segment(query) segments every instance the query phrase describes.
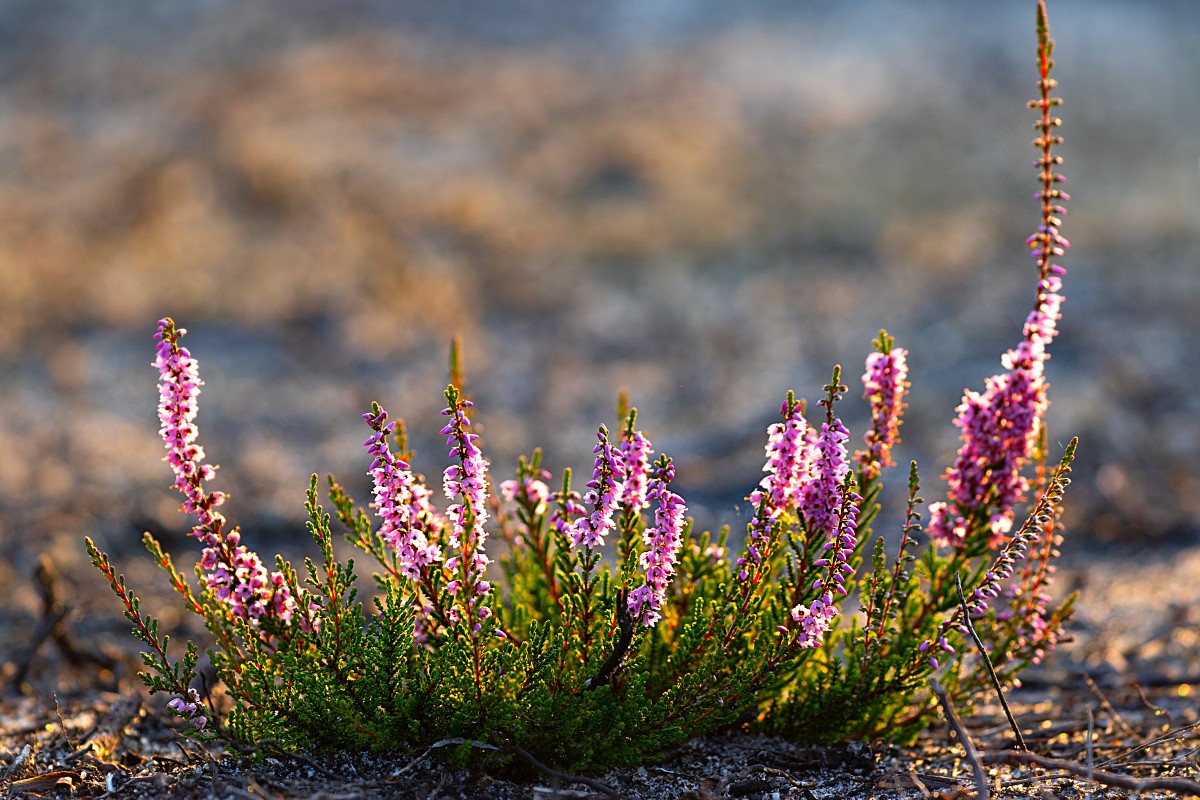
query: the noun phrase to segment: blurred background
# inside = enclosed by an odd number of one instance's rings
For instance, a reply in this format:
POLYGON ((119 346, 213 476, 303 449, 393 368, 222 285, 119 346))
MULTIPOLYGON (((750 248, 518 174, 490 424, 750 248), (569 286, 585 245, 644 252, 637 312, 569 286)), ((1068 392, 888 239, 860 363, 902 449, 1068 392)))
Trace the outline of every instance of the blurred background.
MULTIPOLYGON (((979 388, 1017 338, 1033 296, 1034 268, 1023 242, 1038 220, 1033 190, 1034 3, 661 0, 493 3, 276 0, 270 2, 113 0, 104 4, 8 0, 0 4, 0 543, 0 585, 21 584, 42 551, 68 569, 83 562, 83 535, 120 554, 138 549, 141 530, 155 530, 176 551, 190 549, 157 434, 152 332, 166 314, 183 326, 206 383, 199 420, 204 444, 252 548, 304 547, 302 496, 310 473, 335 473, 362 502, 368 495, 361 414, 374 399, 409 423, 419 469, 437 481, 445 459, 438 431, 450 337, 462 334, 468 386, 497 481, 510 476, 517 455, 542 445, 549 467, 589 471, 595 425, 614 422, 617 391, 626 387, 655 446, 677 458, 679 487, 704 527, 742 520, 738 504, 759 477, 765 433, 789 387, 813 404, 837 362, 853 388, 841 408, 858 442, 865 417, 858 377, 873 336, 884 326, 910 351, 912 394, 898 459, 920 461, 931 501, 958 443, 951 420, 964 387, 979 388)), ((1200 543, 1200 124, 1200 19, 1190 2, 1053 0, 1070 201, 1065 315, 1050 365, 1052 442, 1081 436, 1077 476, 1068 498, 1069 549, 1200 543)))

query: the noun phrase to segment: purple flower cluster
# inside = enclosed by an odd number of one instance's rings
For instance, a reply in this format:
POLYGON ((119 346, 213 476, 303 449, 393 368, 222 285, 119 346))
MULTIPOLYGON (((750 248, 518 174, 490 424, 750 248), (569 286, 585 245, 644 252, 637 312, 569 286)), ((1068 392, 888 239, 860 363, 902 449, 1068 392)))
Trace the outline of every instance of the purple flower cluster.
POLYGON ((601 425, 597 433, 598 442, 593 451, 596 455, 592 479, 587 484, 588 490, 582 499, 591 509, 591 513, 576 519, 569 529, 568 534, 573 547, 592 549, 603 546, 607 535, 614 527, 613 516, 622 496, 626 476, 624 460, 619 449, 614 447, 609 439, 607 427, 601 425))
POLYGON ((768 427, 768 441, 765 448, 766 460, 763 469, 766 474, 756 489, 746 498, 755 509, 755 516, 748 527, 746 555, 738 559, 739 580, 746 581, 749 576, 748 564, 756 567, 760 564, 773 527, 783 512, 797 503, 808 476, 813 445, 810 439, 811 431, 803 415, 803 409, 790 392, 781 409, 784 420, 768 427))
MULTIPOLYGON (((980 615, 988 611, 990 601, 1006 593, 1005 582, 1012 578, 1018 561, 1025 560, 1028 549, 1040 541, 1046 532, 1047 526, 1052 524, 1054 509, 1060 505, 1066 488, 1070 482, 1068 460, 1073 450, 1073 445, 1052 478, 1050 484, 1021 528, 1003 547, 977 587, 967 597, 967 612, 980 615)), ((1043 602, 1040 598, 1031 606, 1027 605, 1021 610, 1028 633, 1037 634, 1039 627, 1043 632, 1046 627, 1043 602)), ((945 641, 945 634, 952 629, 967 633, 966 624, 959 621, 962 613, 960 608, 941 623, 936 643, 946 652, 954 652, 945 641)), ((926 641, 920 647, 921 652, 927 651, 934 642, 926 641)), ((936 658, 930 658, 930 665, 935 669, 939 666, 936 658)))
POLYGON ((646 583, 631 590, 627 603, 630 615, 648 627, 654 626, 660 619, 667 588, 675 572, 675 566, 682 543, 687 508, 682 498, 667 488, 674 477, 674 467, 669 458, 663 456, 658 463, 655 475, 648 489, 649 497, 657 503, 654 515, 654 524, 644 530, 642 535, 644 550, 638 561, 646 575, 646 583))
MULTIPOLYGON (((473 631, 478 632, 484 620, 491 616, 492 612, 482 599, 491 591, 490 583, 485 579, 487 566, 490 562, 483 549, 487 534, 484 526, 487 519, 487 463, 476 443, 478 435, 470 432, 470 423, 465 411, 474 405, 451 388, 447 392, 448 407, 440 413, 452 419, 440 432, 447 436, 450 457, 458 459, 460 463, 449 466, 443 473, 443 488, 447 499, 460 501, 449 506, 446 511, 451 527, 450 543, 461 554, 446 559, 445 565, 451 572, 458 571, 460 577, 447 583, 447 590, 453 595, 466 588, 464 606, 473 622, 473 631)), ((458 614, 457 608, 451 611, 452 617, 458 614)))
POLYGON ((175 472, 175 486, 184 496, 183 510, 196 515, 197 524, 190 533, 205 544, 199 565, 208 572, 204 582, 218 600, 228 605, 232 615, 257 626, 265 617, 286 624, 291 621, 296 604, 281 572, 268 572, 258 556, 240 544, 240 533, 236 529, 225 535, 222 529, 226 519, 216 510, 228 497, 222 492, 207 492, 203 483, 215 476, 216 467, 203 463, 204 452, 197 442, 198 429, 195 423, 201 383, 198 376, 198 363, 178 341, 187 331, 176 328, 169 317, 158 322, 155 366, 159 369, 159 404, 160 434, 167 448, 166 460, 175 472))
POLYGON ((1025 339, 1002 358, 1006 372, 987 378, 984 393, 966 392, 954 424, 960 428, 962 443, 953 466, 947 471, 948 501, 931 504, 930 538, 943 547, 961 547, 971 532, 973 515, 986 512, 990 548, 1002 543, 1013 525, 1013 506, 1024 499, 1029 484, 1022 473, 1036 445, 1042 419, 1048 406, 1044 373, 1048 345, 1055 336, 1062 303, 1060 267, 1042 282, 1038 306, 1029 316, 1024 327, 1025 339))
POLYGON ((908 369, 906 361, 907 351, 902 348, 890 347, 890 338, 881 333, 880 345, 888 349, 870 353, 866 361, 866 370, 862 378, 864 389, 863 397, 868 400, 872 415, 872 429, 863 435, 868 449, 859 453, 859 461, 863 464, 867 478, 877 477, 880 469, 895 464, 891 459, 891 450, 899 440, 899 428, 901 424, 908 369))
POLYGON ((432 515, 428 500, 430 491, 421 484, 409 469, 409 464, 391 453, 386 437, 395 430, 396 422, 387 422, 387 412, 380 410, 362 415, 374 432, 363 444, 374 458, 369 470, 374 482, 373 494, 375 499, 371 506, 381 521, 380 536, 397 552, 399 572, 412 581, 419 580, 423 570, 443 559, 439 546, 429 543, 427 533, 431 531, 432 515))
POLYGON ((203 708, 200 697, 194 688, 189 688, 187 697, 177 697, 166 704, 179 715, 188 718, 197 729, 203 729, 207 723, 207 719, 203 712, 203 708))
POLYGON ((196 515, 198 523, 190 533, 208 546, 218 546, 225 518, 216 509, 226 501, 227 495, 221 492, 206 493, 203 483, 215 477, 217 467, 203 462, 206 454, 197 442, 199 432, 195 422, 198 411, 198 397, 203 382, 199 379, 198 364, 187 349, 179 344, 179 339, 186 333, 186 329, 176 329, 172 320, 165 318, 158 323, 155 365, 160 374, 158 415, 161 425, 159 433, 167 449, 166 460, 175 474, 174 487, 184 495, 183 510, 196 515))
POLYGON ((579 516, 587 513, 587 508, 583 505, 581 495, 576 490, 554 492, 552 496, 554 507, 550 513, 548 524, 559 534, 573 542, 572 531, 574 526, 574 522, 579 516))
POLYGON ((792 620, 797 624, 796 645, 803 649, 811 649, 819 646, 832 625, 834 619, 840 613, 834 604, 832 593, 826 591, 809 606, 800 604, 792 608, 790 615, 792 620))
POLYGON ((809 530, 834 533, 838 520, 838 509, 842 493, 842 484, 851 467, 848 462, 846 443, 850 436, 843 422, 831 415, 829 421, 823 424, 814 447, 814 460, 809 478, 804 484, 800 493, 800 511, 809 530))
POLYGON ((761 480, 759 488, 747 498, 757 507, 765 495, 772 509, 783 510, 796 503, 807 474, 811 455, 810 428, 802 413, 802 406, 790 394, 781 409, 784 420, 768 427, 768 440, 765 450, 767 459, 762 470, 768 474, 761 480))
POLYGON ((826 567, 826 578, 814 581, 813 588, 823 593, 809 606, 797 605, 791 611, 791 618, 797 625, 797 645, 802 648, 811 648, 819 646, 835 619, 840 613, 836 606, 835 594, 845 596, 849 593, 844 584, 848 577, 854 573, 854 568, 849 562, 857 545, 857 522, 863 500, 853 489, 852 483, 848 482, 840 486, 834 524, 835 532, 823 547, 824 557, 813 562, 813 567, 826 567))
POLYGON ((509 502, 517 502, 530 509, 536 515, 545 514, 550 496, 550 492, 545 480, 550 479, 550 473, 545 470, 540 470, 537 477, 530 475, 526 476, 519 481, 514 479, 503 481, 499 486, 499 490, 502 497, 509 502))
MULTIPOLYGON (((1014 582, 1004 591, 1011 608, 995 615, 1000 620, 1019 616, 1015 631, 1016 637, 1013 647, 1018 650, 1028 650, 1031 655, 1031 663, 1039 664, 1048 652, 1056 646, 1061 629, 1051 627, 1049 607, 1052 598, 1044 583, 1036 587, 1023 586, 1014 582)), ((1055 565, 1046 565, 1047 574, 1055 572, 1055 565)))
POLYGON ((649 505, 648 496, 650 477, 650 457, 653 451, 650 441, 639 431, 635 430, 622 438, 619 449, 625 472, 625 478, 619 500, 626 508, 636 511, 649 505))

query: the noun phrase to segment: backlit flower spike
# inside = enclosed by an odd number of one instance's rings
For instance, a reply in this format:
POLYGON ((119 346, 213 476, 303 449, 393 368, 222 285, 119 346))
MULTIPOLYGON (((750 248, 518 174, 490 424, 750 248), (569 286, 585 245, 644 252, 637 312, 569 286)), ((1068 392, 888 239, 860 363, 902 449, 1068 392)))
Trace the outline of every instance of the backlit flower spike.
POLYGON ((894 339, 882 330, 875 343, 877 350, 868 356, 862 380, 864 385, 864 398, 870 403, 872 426, 863 436, 867 449, 857 452, 857 459, 863 467, 864 479, 877 478, 882 468, 895 465, 890 456, 892 449, 900 440, 899 431, 905 406, 904 398, 908 385, 907 350, 894 346, 894 339))
POLYGON ((201 384, 197 362, 179 341, 187 330, 176 328, 172 319, 164 318, 158 322, 155 366, 159 372, 159 403, 160 435, 167 449, 166 460, 176 475, 174 485, 184 496, 183 509, 196 516, 197 522, 190 533, 204 544, 200 560, 206 586, 217 600, 226 605, 232 615, 257 627, 266 618, 285 624, 291 623, 296 604, 281 573, 268 571, 258 556, 240 544, 240 533, 236 528, 227 533, 223 530, 226 520, 217 509, 228 497, 222 492, 207 492, 204 483, 215 476, 216 466, 204 463, 205 453, 197 442, 199 433, 195 423, 201 384))
POLYGON ((645 528, 642 535, 644 549, 638 561, 646 576, 646 583, 633 589, 629 595, 627 603, 631 617, 650 628, 659 621, 668 586, 674 574, 679 552, 682 545, 687 508, 682 498, 667 488, 674 478, 674 467, 671 459, 663 454, 655 464, 654 477, 649 486, 649 497, 656 505, 653 525, 645 528))
POLYGON ((811 431, 803 415, 804 405, 789 391, 781 408, 782 421, 768 426, 768 439, 765 449, 766 461, 762 469, 766 473, 758 487, 746 498, 754 509, 755 515, 748 525, 745 554, 737 560, 739 580, 746 581, 762 562, 765 554, 770 548, 775 527, 784 511, 797 504, 813 453, 811 431))
POLYGON ((808 424, 803 415, 804 403, 796 399, 793 392, 789 391, 781 408, 782 421, 768 427, 768 441, 765 449, 766 461, 762 470, 767 473, 760 483, 760 487, 748 498, 755 506, 764 494, 771 506, 780 511, 796 505, 812 455, 808 424))
POLYGON ((828 395, 818 403, 826 408, 826 420, 822 425, 814 449, 814 456, 809 471, 809 476, 800 493, 800 509, 807 528, 810 532, 819 531, 831 534, 836 528, 842 483, 850 469, 846 444, 850 436, 843 423, 833 414, 833 406, 848 388, 840 383, 841 370, 839 366, 834 368, 831 384, 824 387, 828 395))
POLYGON ((650 480, 650 459, 653 453, 652 445, 644 434, 634 428, 636 421, 637 409, 630 409, 626 427, 622 432, 619 448, 625 471, 625 478, 620 496, 620 503, 629 509, 637 511, 649 505, 648 495, 650 480))
MULTIPOLYGON (((1049 75, 1054 63, 1050 56, 1053 45, 1039 21, 1039 99, 1030 102, 1030 108, 1039 111, 1038 136, 1033 143, 1040 156, 1034 163, 1042 188, 1034 197, 1041 203, 1041 224, 1027 242, 1039 267, 1034 306, 1023 327, 1023 340, 1003 357, 1002 364, 1006 371, 987 379, 983 394, 967 391, 955 421, 962 443, 954 464, 947 472, 948 500, 930 505, 930 536, 939 546, 961 548, 979 525, 986 527, 992 549, 1003 543, 1013 524, 1013 505, 1023 500, 1029 485, 1022 474, 1036 447, 1043 418, 1049 406, 1044 368, 1061 313, 1063 268, 1052 262, 1070 246, 1059 230, 1069 196, 1058 188, 1066 179, 1055 171, 1063 159, 1051 151, 1064 140, 1053 132, 1062 122, 1049 114, 1062 100, 1049 96, 1056 83, 1049 75)), ((1044 9, 1039 8, 1039 20, 1044 21, 1044 9)))
POLYGON ((431 518, 428 502, 429 490, 421 484, 409 468, 409 464, 391 452, 386 436, 395 431, 396 421, 389 422, 387 413, 377 404, 373 404, 371 412, 363 415, 373 434, 363 443, 373 460, 368 473, 372 476, 374 501, 371 505, 381 522, 380 537, 397 552, 397 567, 408 580, 420 580, 422 570, 443 560, 440 548, 428 541, 431 518))
POLYGON ((834 530, 828 542, 823 546, 823 557, 813 562, 813 567, 825 567, 825 578, 814 581, 813 588, 822 592, 809 606, 800 604, 792 608, 790 615, 797 628, 791 631, 784 627, 784 632, 795 636, 795 644, 802 649, 813 648, 820 645, 840 612, 836 604, 838 599, 847 595, 846 581, 855 571, 850 562, 858 542, 858 521, 863 499, 857 492, 857 487, 852 473, 847 472, 839 489, 839 497, 834 530))
POLYGON ((613 516, 623 491, 625 478, 624 460, 619 449, 611 444, 607 428, 602 425, 598 428, 593 475, 581 500, 591 511, 574 521, 567 532, 573 547, 591 549, 604 546, 606 536, 614 529, 613 516))
POLYGON ((199 433, 195 420, 198 414, 198 399, 203 383, 199 378, 198 363, 180 342, 187 329, 176 329, 170 317, 158 322, 155 366, 160 374, 158 416, 161 424, 160 435, 167 449, 165 459, 175 474, 174 487, 184 495, 183 509, 197 517, 197 524, 190 533, 208 546, 216 546, 221 540, 225 518, 217 509, 228 498, 221 492, 206 493, 204 482, 215 477, 217 466, 204 463, 205 453, 197 442, 199 433))
POLYGON ((445 560, 445 567, 457 576, 446 585, 449 592, 460 597, 459 605, 470 622, 472 634, 478 633, 484 621, 493 614, 485 599, 492 589, 485 575, 490 559, 485 555, 488 485, 488 464, 476 443, 478 435, 470 432, 470 422, 466 412, 474 404, 464 398, 452 383, 446 390, 447 407, 440 412, 451 420, 440 432, 447 437, 450 458, 458 460, 443 473, 443 491, 453 504, 445 510, 451 526, 450 543, 459 553, 445 560))

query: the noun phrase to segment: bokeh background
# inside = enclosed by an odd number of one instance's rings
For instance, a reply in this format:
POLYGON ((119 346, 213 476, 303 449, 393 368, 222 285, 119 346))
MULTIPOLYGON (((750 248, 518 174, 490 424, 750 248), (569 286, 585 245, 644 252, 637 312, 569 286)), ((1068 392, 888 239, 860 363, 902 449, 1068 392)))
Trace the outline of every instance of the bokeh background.
MULTIPOLYGON (((17 592, 44 551, 70 571, 85 533, 119 554, 137 550, 140 530, 159 532, 176 551, 189 548, 156 431, 152 331, 165 314, 186 328, 206 384, 201 403, 201 437, 252 547, 303 547, 302 497, 309 473, 336 473, 361 501, 368 496, 361 415, 373 398, 409 423, 421 470, 436 479, 445 463, 437 431, 450 337, 462 334, 468 385, 496 478, 509 476, 517 455, 541 444, 549 467, 589 470, 595 424, 612 423, 618 389, 627 388, 655 445, 676 457, 682 490, 703 526, 739 521, 738 503, 760 475, 764 434, 788 388, 815 402, 835 363, 844 364, 853 389, 841 408, 858 439, 865 415, 856 383, 873 335, 884 326, 909 350, 913 388, 900 458, 920 460, 930 501, 957 445, 951 418, 962 391, 996 372, 1032 301, 1034 269, 1022 241, 1036 223, 1030 100, 1034 91, 1033 3, 618 0, 579 3, 353 0, 26 2, 0 2, 0 545, 0 585, 17 592)), ((1065 317, 1050 366, 1052 440, 1083 439, 1068 514, 1070 550, 1200 543, 1200 95, 1200 17, 1189 2, 1053 0, 1070 201, 1065 317)))

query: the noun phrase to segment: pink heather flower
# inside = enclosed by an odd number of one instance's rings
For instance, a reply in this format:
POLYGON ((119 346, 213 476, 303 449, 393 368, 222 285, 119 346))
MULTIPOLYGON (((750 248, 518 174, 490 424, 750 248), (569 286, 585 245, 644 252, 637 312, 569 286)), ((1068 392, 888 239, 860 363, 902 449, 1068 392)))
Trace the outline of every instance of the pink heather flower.
POLYGON ((767 459, 762 470, 768 474, 762 479, 759 488, 747 499, 757 507, 764 495, 772 508, 781 511, 793 505, 798 501, 801 488, 807 473, 812 449, 808 439, 809 427, 803 415, 803 408, 790 393, 781 410, 784 420, 768 427, 768 440, 765 450, 767 459))
POLYGON ((178 341, 187 331, 175 328, 173 321, 168 318, 158 322, 155 365, 160 373, 158 414, 161 425, 160 434, 167 449, 166 460, 176 475, 174 485, 184 496, 184 510, 196 515, 198 523, 190 534, 210 546, 216 546, 225 518, 216 510, 228 497, 220 492, 206 493, 203 483, 215 477, 217 467, 203 462, 206 455, 197 442, 199 432, 195 422, 198 412, 198 396, 203 383, 199 378, 198 363, 178 341))
POLYGON ((864 467, 868 478, 877 477, 880 469, 895 464, 891 459, 891 451, 894 445, 899 442, 899 430, 902 420, 907 373, 906 350, 902 348, 890 347, 891 339, 881 332, 880 345, 889 349, 871 353, 866 360, 866 370, 862 378, 864 386, 864 398, 869 401, 872 414, 872 428, 863 436, 868 449, 857 454, 864 467))
MULTIPOLYGON (((987 378, 983 394, 966 391, 955 421, 962 443, 953 466, 947 472, 948 490, 947 501, 931 504, 929 531, 934 542, 943 547, 962 547, 977 523, 986 521, 990 533, 989 548, 1002 544, 1013 524, 1013 506, 1023 500, 1029 484, 1022 474, 1037 444, 1043 418, 1049 406, 1044 368, 1048 355, 1047 348, 1057 333, 1057 323, 1060 318, 1062 277, 1065 271, 1057 265, 1049 265, 1047 276, 1039 281, 1037 303, 1023 325, 1024 340, 1001 358, 1006 372, 987 378)), ((1052 249, 1058 254, 1066 244, 1058 236, 1052 249)))
POLYGON ((669 583, 675 572, 675 566, 682 543, 687 508, 682 498, 667 488, 674 477, 674 468, 670 459, 664 456, 658 462, 655 476, 649 487, 649 497, 657 502, 653 526, 647 527, 642 534, 644 549, 638 561, 646 576, 646 583, 633 589, 628 598, 627 604, 630 615, 648 627, 653 627, 661 618, 661 610, 669 583))
POLYGON ((649 502, 647 498, 650 481, 650 458, 653 452, 650 441, 639 431, 635 431, 630 435, 624 436, 620 443, 620 452, 625 469, 625 479, 619 500, 628 509, 637 511, 647 506, 649 502))
MULTIPOLYGON (((1040 664, 1047 653, 1054 649, 1058 641, 1060 631, 1050 628, 1049 605, 1052 599, 1048 591, 1042 586, 1035 588, 1023 588, 1018 582, 1009 585, 1005 592, 1010 608, 996 614, 997 619, 1009 619, 1015 614, 1019 615, 1015 641, 1012 646, 1018 650, 1027 648, 1031 650, 1031 663, 1040 664)), ((1055 565, 1047 565, 1047 573, 1055 572, 1055 565)))
POLYGON ((374 433, 363 443, 373 459, 369 472, 373 479, 375 501, 371 504, 382 523, 379 535, 397 552, 399 572, 412 581, 419 580, 423 569, 442 561, 441 548, 429 543, 426 535, 432 518, 428 504, 429 490, 420 484, 406 462, 391 453, 386 437, 395 430, 396 422, 387 422, 387 413, 382 409, 362 415, 374 433))
MULTIPOLYGON (((160 434, 167 449, 166 459, 177 477, 174 485, 184 496, 183 509, 197 516, 197 524, 190 533, 206 545, 201 554, 200 565, 206 571, 205 584, 218 600, 227 605, 234 616, 256 626, 265 618, 285 624, 291 623, 296 604, 281 573, 268 571, 257 555, 241 545, 239 531, 222 532, 226 519, 215 509, 225 502, 226 494, 219 492, 206 493, 204 482, 215 476, 216 467, 203 463, 205 454, 197 443, 198 429, 194 421, 198 412, 197 398, 202 384, 198 376, 198 364, 178 341, 187 331, 176 328, 169 317, 158 322, 155 366, 159 369, 159 404, 160 434)), ((303 629, 311 626, 307 615, 302 622, 303 629)))
POLYGON ((587 509, 582 503, 582 497, 576 490, 554 492, 552 496, 554 503, 548 522, 555 531, 569 540, 573 541, 571 533, 575 521, 579 516, 587 513, 587 509))
POLYGON ((819 646, 832 625, 833 621, 840 613, 836 606, 835 594, 843 597, 848 594, 845 584, 848 577, 854 573, 854 569, 849 562, 857 545, 857 521, 863 499, 854 491, 852 482, 848 480, 839 488, 838 505, 835 513, 834 532, 823 548, 824 556, 814 562, 813 567, 826 567, 826 578, 816 580, 813 584, 813 589, 825 591, 810 606, 798 605, 791 610, 791 618, 797 623, 796 644, 802 648, 813 648, 819 646))
POLYGON ((800 492, 800 509, 809 531, 831 532, 835 530, 843 480, 850 469, 847 457, 846 442, 850 437, 843 423, 837 417, 832 417, 829 421, 823 424, 815 446, 815 458, 810 470, 810 476, 800 492))
POLYGON ((455 387, 447 389, 448 407, 440 413, 452 419, 440 432, 447 436, 450 457, 458 459, 460 463, 449 466, 443 474, 443 490, 448 499, 459 501, 445 510, 451 525, 451 543, 461 555, 446 559, 446 569, 459 570, 460 580, 447 585, 447 590, 454 594, 466 586, 462 602, 476 632, 480 631, 481 625, 492 613, 483 600, 491 588, 484 578, 490 560, 483 551, 486 539, 488 463, 475 443, 479 436, 470 432, 470 422, 465 411, 474 404, 462 398, 455 387))
POLYGON ((720 564, 726 555, 726 548, 716 544, 710 544, 702 549, 698 542, 691 542, 691 550, 694 555, 701 557, 711 564, 720 564))
POLYGON ((606 536, 614 527, 613 516, 623 490, 625 476, 624 461, 618 449, 614 448, 609 440, 607 427, 601 425, 597 433, 598 442, 593 451, 596 455, 592 480, 587 483, 588 490, 582 499, 591 509, 591 513, 576 519, 567 532, 573 547, 593 549, 604 545, 606 536))
POLYGON ((203 708, 200 697, 194 688, 189 688, 187 697, 178 697, 172 700, 167 704, 176 714, 188 718, 197 729, 202 729, 207 725, 207 720, 203 713, 203 708))
POLYGON ((542 470, 538 473, 542 479, 536 478, 530 475, 518 480, 512 479, 504 481, 499 485, 500 494, 506 501, 517 502, 530 509, 536 517, 546 513, 550 492, 545 480, 550 478, 550 472, 542 470))
POLYGON ((809 606, 799 604, 792 609, 790 615, 798 630, 796 643, 800 648, 809 649, 820 646, 834 619, 839 613, 833 603, 832 594, 827 591, 809 606))
MULTIPOLYGON (((1052 522, 1054 510, 1061 502, 1065 488, 1069 483, 1069 461, 1073 448, 1073 444, 1052 478, 1049 486, 1039 499, 1035 507, 1017 533, 1005 543, 979 584, 967 597, 967 609, 971 614, 981 615, 987 612, 990 601, 1004 594, 1004 586, 1013 576, 1017 562, 1025 559, 1028 549, 1039 542, 1052 522)), ((952 628, 967 633, 965 622, 958 621, 963 610, 959 609, 946 617, 940 625, 937 635, 943 638, 952 628)), ((1037 614, 1035 608, 1028 621, 1033 627, 1033 632, 1046 627, 1045 615, 1037 614)), ((919 648, 923 653, 932 645, 928 640, 919 648)), ((931 665, 937 669, 936 659, 930 659, 931 665)))
POLYGON ((769 426, 766 459, 763 470, 766 474, 758 487, 746 498, 755 510, 755 516, 748 526, 746 554, 737 560, 739 581, 749 579, 749 566, 756 566, 762 562, 764 548, 768 546, 774 526, 783 512, 798 502, 812 455, 809 426, 804 418, 801 404, 796 401, 793 393, 789 392, 781 410, 784 420, 769 426))

